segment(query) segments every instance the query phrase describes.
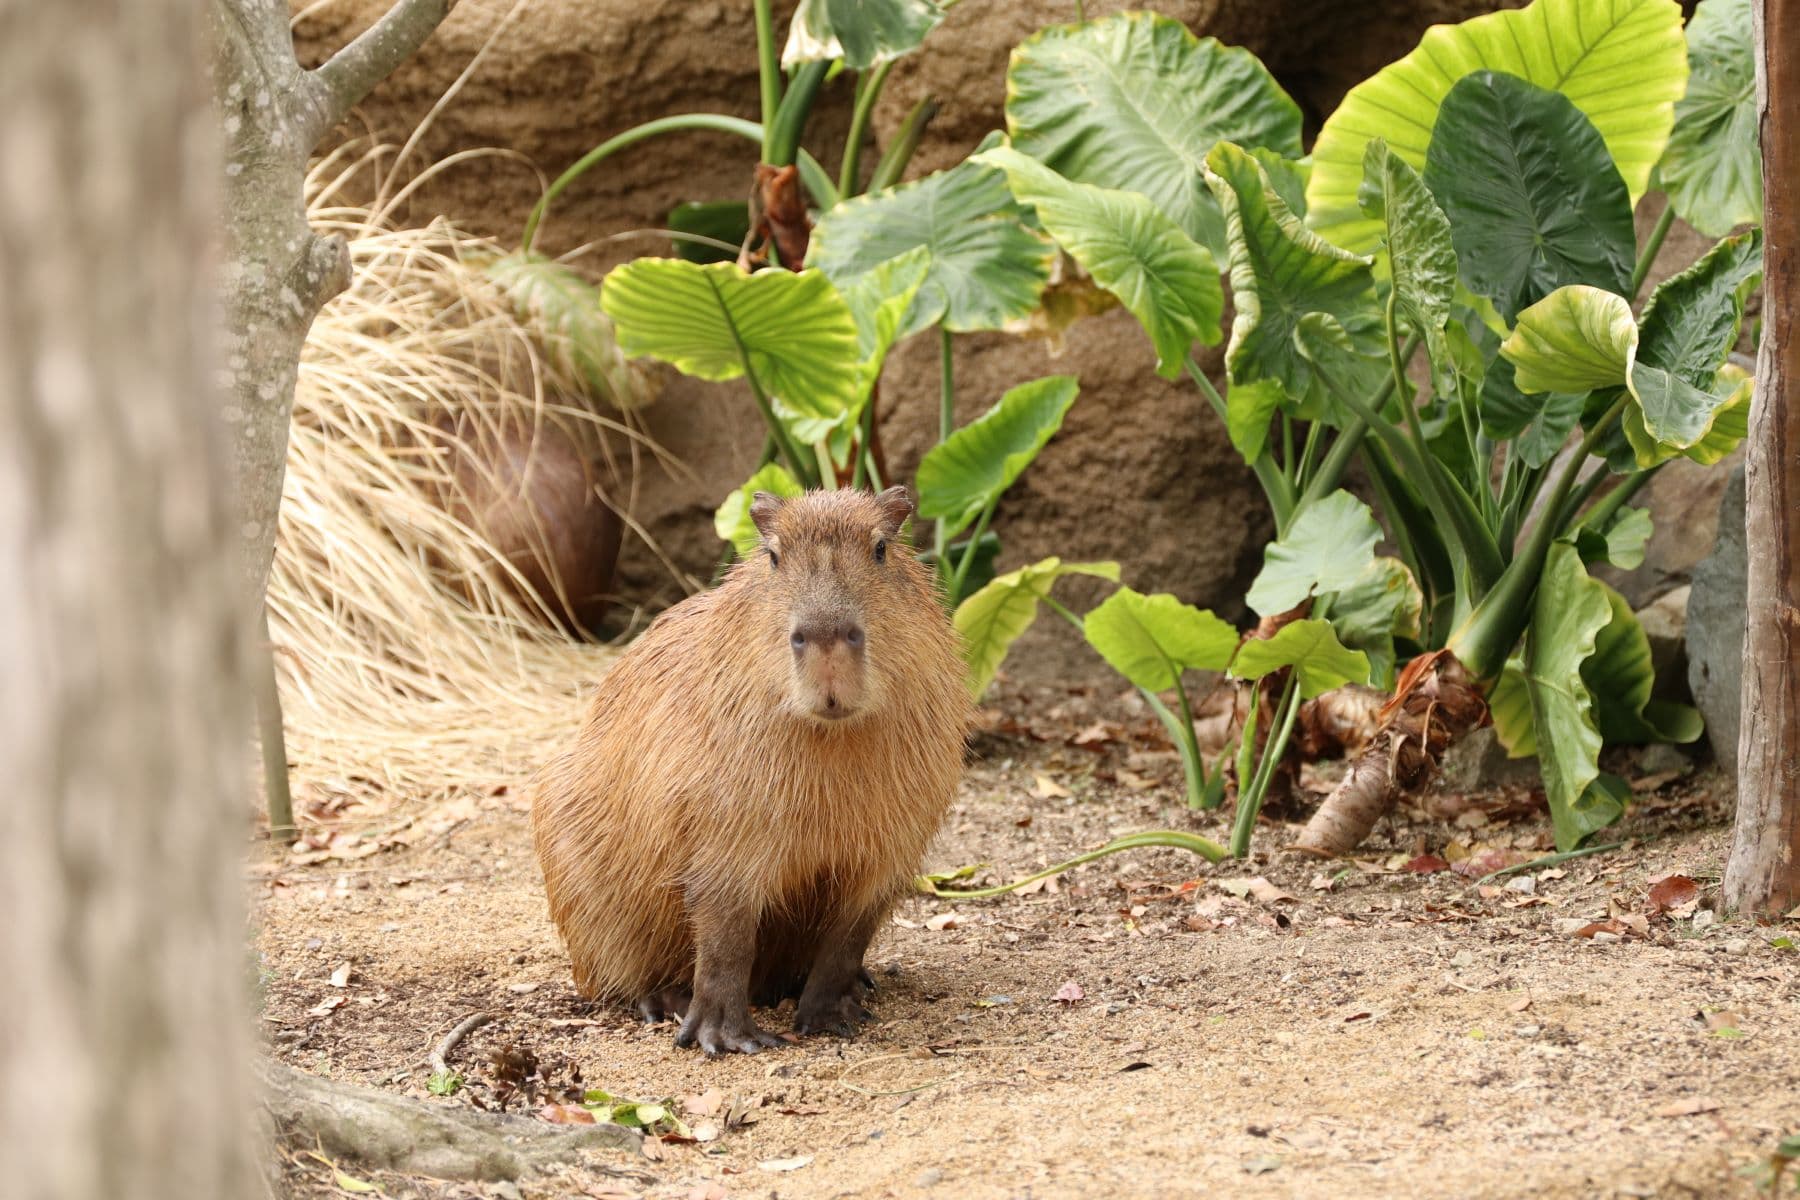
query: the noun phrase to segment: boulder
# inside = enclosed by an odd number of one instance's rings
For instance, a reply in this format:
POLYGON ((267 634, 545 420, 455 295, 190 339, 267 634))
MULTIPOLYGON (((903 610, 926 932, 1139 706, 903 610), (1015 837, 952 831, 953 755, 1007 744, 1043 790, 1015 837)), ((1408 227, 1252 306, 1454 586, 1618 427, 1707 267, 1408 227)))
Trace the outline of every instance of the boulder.
POLYGON ((1686 624, 1687 676, 1692 695, 1705 720, 1708 739, 1720 767, 1735 777, 1739 738, 1741 678, 1746 626, 1747 571, 1744 470, 1740 467, 1730 472, 1718 512, 1718 539, 1713 551, 1694 568, 1686 624))
POLYGON ((1684 585, 1665 594, 1635 614, 1647 637, 1655 676, 1654 698, 1684 703, 1691 701, 1687 680, 1686 621, 1691 587, 1684 585))

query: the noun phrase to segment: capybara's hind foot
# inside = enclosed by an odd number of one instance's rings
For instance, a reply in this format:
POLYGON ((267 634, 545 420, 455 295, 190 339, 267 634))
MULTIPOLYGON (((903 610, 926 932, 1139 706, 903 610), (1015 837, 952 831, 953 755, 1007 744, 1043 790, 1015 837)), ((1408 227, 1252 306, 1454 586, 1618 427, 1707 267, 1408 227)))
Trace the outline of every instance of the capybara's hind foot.
POLYGON ((800 1034, 833 1033, 846 1037, 853 1036, 860 1024, 874 1020, 873 1015, 862 1003, 863 986, 858 978, 836 992, 814 993, 803 996, 795 1016, 794 1031, 800 1034))
POLYGON ((670 987, 648 993, 638 999, 633 1007, 645 1024, 655 1024, 667 1021, 684 1019, 691 1002, 691 992, 686 988, 670 987))
POLYGON ((699 1046, 708 1056, 733 1052, 754 1054, 766 1049, 786 1045, 783 1039, 760 1029, 752 1020, 747 1006, 711 1005, 702 1001, 691 1005, 675 1041, 678 1047, 699 1046))

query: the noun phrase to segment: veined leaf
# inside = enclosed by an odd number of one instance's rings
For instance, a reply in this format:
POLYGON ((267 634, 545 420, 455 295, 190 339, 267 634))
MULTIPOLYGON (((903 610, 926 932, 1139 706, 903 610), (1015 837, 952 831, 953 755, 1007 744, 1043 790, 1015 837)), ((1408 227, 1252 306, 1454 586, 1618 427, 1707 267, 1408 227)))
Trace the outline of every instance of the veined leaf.
POLYGON ((1457 24, 1430 27, 1414 51, 1353 88, 1322 128, 1313 148, 1314 171, 1308 187, 1309 221, 1325 238, 1353 250, 1372 250, 1380 235, 1380 224, 1362 215, 1356 200, 1366 142, 1378 135, 1412 167, 1423 169, 1441 101, 1461 77, 1482 69, 1504 72, 1563 94, 1593 122, 1627 187, 1632 206, 1648 187, 1651 168, 1662 154, 1687 77, 1687 55, 1681 27, 1681 10, 1675 0, 1537 0, 1523 9, 1485 14, 1457 24))
POLYGON ((642 258, 613 269, 603 283, 599 305, 615 323, 620 347, 628 354, 653 356, 692 376, 717 382, 742 377, 746 360, 764 389, 793 414, 833 422, 849 407, 855 395, 856 373, 845 368, 856 360, 857 331, 848 306, 820 272, 763 271, 751 276, 732 263, 696 264, 677 259, 642 258))
POLYGON ((1049 279, 1055 247, 1027 228, 1000 172, 990 166, 966 161, 951 169, 868 195, 846 199, 823 216, 812 232, 806 263, 823 271, 839 288, 849 289, 855 278, 916 247, 926 247, 931 266, 899 334, 902 339, 941 321, 951 331, 993 330, 1029 316, 1049 279))
POLYGON ((563 263, 536 255, 517 253, 494 260, 486 266, 487 273, 508 295, 518 312, 543 331, 551 353, 586 384, 594 396, 625 410, 639 408, 654 400, 658 390, 641 370, 628 363, 617 342, 613 324, 602 311, 597 289, 563 263))
POLYGON ((1593 653, 1598 633, 1610 622, 1612 611, 1603 586, 1588 576, 1574 547, 1560 542, 1551 546, 1537 591, 1531 625, 1526 640, 1521 672, 1533 714, 1534 737, 1559 850, 1573 850, 1584 838, 1617 817, 1617 812, 1582 804, 1583 797, 1597 777, 1601 737, 1592 710, 1590 691, 1581 676, 1581 667, 1593 653))
POLYGON ((1382 220, 1397 306, 1426 341, 1433 364, 1442 365, 1447 355, 1443 334, 1456 288, 1458 270, 1450 223, 1419 175, 1406 161, 1390 151, 1383 139, 1370 140, 1364 156, 1364 181, 1358 197, 1365 214, 1382 220))
POLYGON ((1519 314, 1513 333, 1501 345, 1500 354, 1514 366, 1516 385, 1520 391, 1581 393, 1629 383, 1638 352, 1639 331, 1627 301, 1621 296, 1594 287, 1575 285, 1561 287, 1519 314))
POLYGON ((1515 657, 1509 660, 1487 697, 1490 715, 1497 739, 1506 750, 1509 758, 1535 757, 1537 747, 1531 696, 1526 680, 1523 659, 1515 657))
POLYGON ((1251 638, 1243 642, 1230 665, 1230 674, 1237 679, 1258 679, 1284 667, 1292 667, 1298 679, 1301 699, 1309 699, 1347 683, 1367 684, 1371 674, 1366 654, 1342 645, 1330 623, 1324 619, 1310 618, 1289 623, 1268 639, 1251 638))
POLYGON ((930 268, 930 256, 925 247, 916 247, 854 278, 842 294, 856 324, 858 357, 856 394, 851 405, 827 432, 810 423, 800 424, 795 436, 803 442, 817 442, 829 435, 834 459, 842 466, 848 455, 852 431, 858 426, 881 373, 887 354, 897 340, 906 318, 930 268))
POLYGON ((1625 570, 1635 569, 1643 563, 1645 546, 1654 529, 1648 510, 1622 506, 1603 527, 1597 528, 1591 525, 1582 525, 1575 532, 1574 543, 1584 563, 1604 562, 1625 570))
POLYGON ((1586 284, 1621 294, 1627 291, 1636 255, 1631 200, 1596 128, 1567 98, 1511 75, 1480 70, 1459 80, 1444 97, 1427 155, 1423 178, 1449 218, 1461 275, 1472 291, 1492 299, 1506 320, 1563 285, 1586 284))
POLYGON ((1535 469, 1553 460, 1581 418, 1587 393, 1545 392, 1526 394, 1516 385, 1513 362, 1499 355, 1489 365, 1481 386, 1479 405, 1482 430, 1493 441, 1513 441, 1513 451, 1526 466, 1535 469))
POLYGON ((1180 21, 1150 13, 1121 13, 1081 24, 1050 26, 1014 49, 1007 77, 1006 118, 1012 145, 1067 179, 1104 188, 1138 191, 1221 261, 1225 255, 1224 227, 1216 203, 1204 184, 1202 163, 1220 141, 1267 147, 1290 158, 1301 155, 1301 112, 1252 53, 1194 36, 1180 21))
POLYGON ((1689 743, 1698 739, 1704 729, 1699 711, 1687 705, 1652 699, 1655 677, 1648 638, 1626 600, 1610 587, 1597 583, 1610 605, 1610 619, 1596 636, 1594 652, 1581 666, 1581 677, 1593 699, 1596 723, 1603 739, 1610 744, 1643 744, 1653 742, 1689 743))
POLYGON ((1719 369, 1711 391, 1730 396, 1715 412, 1713 424, 1704 438, 1681 452, 1686 457, 1704 466, 1714 465, 1732 453, 1748 434, 1748 425, 1754 392, 1754 377, 1731 362, 1719 369))
POLYGON ((1262 454, 1266 445, 1272 418, 1284 400, 1285 390, 1278 379, 1266 378, 1240 384, 1229 384, 1225 398, 1227 410, 1226 421, 1228 435, 1233 445, 1247 463, 1254 463, 1262 454))
POLYGON ((756 492, 767 492, 783 498, 800 496, 805 490, 781 464, 772 462, 760 468, 741 486, 730 493, 715 513, 715 530, 720 538, 731 543, 740 558, 747 557, 759 547, 761 536, 750 516, 750 505, 756 492))
POLYGON ((1134 685, 1156 693, 1175 687, 1185 669, 1224 671, 1237 647, 1238 634, 1235 628, 1212 613, 1181 602, 1170 593, 1145 595, 1123 586, 1084 617, 1084 631, 1089 644, 1134 685))
POLYGON ((1738 338, 1745 304, 1761 282, 1763 273, 1762 234, 1757 228, 1721 241, 1689 268, 1659 284, 1645 305, 1641 319, 1638 361, 1668 371, 1697 387, 1707 387, 1738 338))
POLYGON ((991 683, 1009 648, 1035 621, 1040 600, 1047 596, 1056 580, 1067 575, 1087 575, 1118 581, 1119 565, 1111 562, 1065 563, 1055 556, 997 577, 962 602, 955 611, 954 625, 962 636, 970 693, 978 699, 991 683))
POLYGON ((1308 420, 1322 420, 1341 428, 1353 417, 1336 393, 1369 398, 1392 378, 1391 364, 1381 344, 1381 317, 1372 312, 1354 314, 1351 320, 1362 336, 1354 335, 1337 316, 1321 312, 1304 313, 1295 325, 1292 342, 1299 361, 1311 370, 1306 392, 1298 404, 1290 404, 1287 410, 1308 420))
POLYGON ((943 9, 932 0, 801 0, 793 16, 781 62, 784 69, 808 61, 842 59, 846 68, 859 71, 901 56, 918 47, 943 17, 943 9))
POLYGON ((1224 304, 1218 270, 1212 256, 1142 194, 1070 182, 1035 160, 1007 147, 985 151, 977 160, 1004 170, 1015 199, 1032 207, 1045 229, 1101 286, 1114 295, 1138 319, 1156 348, 1158 372, 1168 379, 1178 377, 1194 340, 1214 345, 1221 337, 1219 318, 1224 304))
POLYGON ((953 538, 970 524, 1012 484, 1058 430, 1079 389, 1074 376, 1050 376, 1010 388, 982 417, 959 429, 925 455, 916 472, 920 517, 947 520, 946 538, 953 538))
POLYGON ((1328 617, 1342 642, 1351 649, 1362 650, 1369 659, 1372 685, 1385 690, 1393 688, 1396 664, 1395 637, 1419 638, 1423 613, 1423 594, 1411 573, 1398 558, 1375 557, 1351 585, 1338 589, 1332 597, 1328 617))
POLYGON ((1303 399, 1312 383, 1310 366, 1294 351, 1292 339, 1300 318, 1311 312, 1323 312, 1346 320, 1373 307, 1373 280, 1368 259, 1339 249, 1317 237, 1292 215, 1271 186, 1261 165, 1237 145, 1221 142, 1207 157, 1207 180, 1220 202, 1226 221, 1235 314, 1225 362, 1233 385, 1266 378, 1278 379, 1291 399, 1303 399))
POLYGON ((1717 238, 1738 224, 1762 221, 1764 210, 1753 48, 1753 17, 1751 0, 1701 0, 1687 26, 1686 39, 1690 71, 1686 93, 1674 106, 1674 125, 1656 175, 1679 216, 1701 232, 1717 238))
POLYGON ((1315 592, 1333 592, 1355 585, 1369 566, 1382 533, 1368 505, 1341 488, 1302 508, 1282 538, 1265 546, 1264 564, 1246 596, 1246 603, 1264 618, 1289 611, 1315 592))

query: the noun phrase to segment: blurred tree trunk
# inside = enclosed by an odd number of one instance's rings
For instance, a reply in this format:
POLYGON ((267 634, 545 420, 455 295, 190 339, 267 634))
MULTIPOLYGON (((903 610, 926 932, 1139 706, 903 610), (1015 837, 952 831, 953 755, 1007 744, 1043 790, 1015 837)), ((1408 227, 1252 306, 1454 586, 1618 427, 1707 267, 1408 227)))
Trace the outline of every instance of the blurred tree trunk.
POLYGON ((445 17, 456 0, 399 0, 375 25, 315 70, 302 70, 294 54, 287 0, 210 0, 209 14, 215 98, 226 135, 225 229, 229 256, 223 279, 226 337, 224 375, 229 394, 224 413, 235 432, 235 457, 242 503, 247 572, 254 597, 261 595, 273 553, 294 390, 302 345, 319 309, 349 284, 348 249, 342 237, 315 235, 306 218, 303 190, 309 159, 319 143, 369 91, 418 48, 445 17))
POLYGON ((241 857, 244 800, 241 565, 215 390, 213 246, 218 194, 217 125, 197 63, 200 15, 189 0, 0 0, 0 421, 0 757, 6 784, 0 824, 0 1192, 36 1200, 236 1198, 262 1194, 252 1149, 241 857))
POLYGON ((1733 909, 1778 914, 1800 905, 1800 5, 1757 0, 1755 8, 1758 97, 1764 169, 1766 258, 1763 323, 1746 463, 1747 630, 1744 660, 1736 826, 1724 880, 1725 899, 1733 909))

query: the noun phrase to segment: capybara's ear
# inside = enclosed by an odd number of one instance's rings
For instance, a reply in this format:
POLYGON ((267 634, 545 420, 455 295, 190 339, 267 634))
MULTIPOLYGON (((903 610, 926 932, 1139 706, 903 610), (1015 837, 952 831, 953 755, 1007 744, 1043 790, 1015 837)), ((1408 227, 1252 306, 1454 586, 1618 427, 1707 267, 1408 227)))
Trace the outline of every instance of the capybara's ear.
POLYGON ((904 486, 894 486, 877 495, 876 502, 881 514, 881 522, 878 529, 882 536, 893 537, 916 510, 909 490, 904 486))
POLYGON ((749 510, 749 514, 755 526, 765 541, 774 536, 774 520, 783 503, 782 498, 768 492, 758 491, 753 494, 749 510))

